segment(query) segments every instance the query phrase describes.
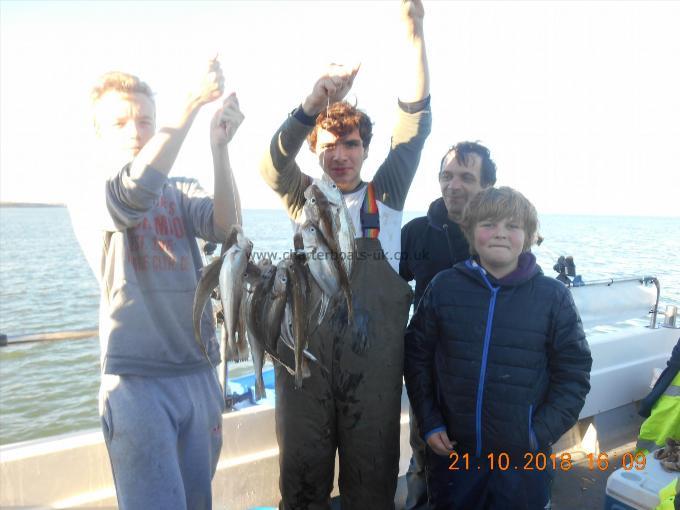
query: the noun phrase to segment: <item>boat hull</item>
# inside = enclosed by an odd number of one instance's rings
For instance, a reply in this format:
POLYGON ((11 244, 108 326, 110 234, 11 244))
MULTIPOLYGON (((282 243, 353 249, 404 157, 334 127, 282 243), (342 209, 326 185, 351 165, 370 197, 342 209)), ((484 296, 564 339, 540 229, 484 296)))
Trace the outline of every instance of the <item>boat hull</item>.
MULTIPOLYGON (((100 431, 96 430, 8 445, 0 447, 0 507, 20 506, 33 508, 115 507, 115 494, 106 448, 100 431)), ((556 451, 585 447, 581 444, 587 430, 595 429, 595 440, 590 436, 588 448, 611 448, 617 438, 630 437, 631 430, 635 435, 639 422, 635 418, 634 402, 648 394, 653 368, 663 368, 678 338, 679 330, 662 328, 651 329, 638 325, 612 332, 590 333, 588 337, 594 361, 591 375, 592 389, 588 396, 578 424, 555 445, 556 451)), ((278 449, 275 436, 273 391, 269 390, 269 398, 257 404, 223 415, 223 446, 213 483, 215 507, 238 510, 264 505, 276 505, 279 499, 278 482, 278 449)), ((406 472, 410 460, 408 399, 404 390, 402 397, 400 476, 406 472)), ((268 382, 272 383, 271 373, 267 375, 268 382)), ((336 478, 334 494, 338 494, 336 478)))

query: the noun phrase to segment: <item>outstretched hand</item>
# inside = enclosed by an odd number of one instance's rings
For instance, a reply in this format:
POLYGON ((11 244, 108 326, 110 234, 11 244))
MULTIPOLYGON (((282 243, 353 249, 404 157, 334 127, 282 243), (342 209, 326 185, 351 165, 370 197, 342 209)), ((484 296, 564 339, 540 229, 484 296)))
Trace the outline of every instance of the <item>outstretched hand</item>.
POLYGON ((326 72, 315 83, 311 93, 303 103, 303 109, 306 114, 312 116, 318 114, 329 102, 332 103, 340 101, 347 95, 359 70, 360 66, 350 67, 338 64, 331 64, 326 72))
POLYGON ((224 146, 231 141, 238 128, 244 119, 244 115, 240 109, 238 100, 235 92, 232 93, 224 100, 223 105, 214 115, 211 122, 211 146, 218 147, 224 146))

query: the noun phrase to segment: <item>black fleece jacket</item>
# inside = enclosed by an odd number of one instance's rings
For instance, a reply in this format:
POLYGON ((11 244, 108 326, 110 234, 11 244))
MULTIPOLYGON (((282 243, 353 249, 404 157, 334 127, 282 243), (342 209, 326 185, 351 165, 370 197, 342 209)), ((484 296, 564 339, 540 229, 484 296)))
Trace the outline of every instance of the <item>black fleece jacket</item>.
POLYGON ((448 218, 447 211, 442 197, 431 203, 427 216, 415 218, 401 228, 401 256, 399 268, 399 273, 407 282, 415 279, 416 285, 414 300, 414 306, 419 302, 427 286, 436 274, 470 257, 469 246, 459 226, 448 218))

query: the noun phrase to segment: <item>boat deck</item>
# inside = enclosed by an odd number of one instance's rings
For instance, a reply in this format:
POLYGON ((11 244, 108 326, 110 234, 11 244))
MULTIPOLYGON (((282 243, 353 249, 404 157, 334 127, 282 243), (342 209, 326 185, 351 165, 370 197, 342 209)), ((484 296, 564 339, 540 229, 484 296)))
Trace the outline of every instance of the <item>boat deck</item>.
POLYGON ((555 479, 552 494, 553 510, 602 510, 604 506, 607 479, 618 467, 614 463, 610 464, 607 470, 602 471, 589 469, 587 461, 581 461, 574 464, 574 468, 567 472, 559 472, 555 479))
MULTIPOLYGON (((608 478, 619 466, 612 462, 606 470, 590 469, 587 459, 574 461, 574 467, 568 471, 559 471, 556 475, 552 490, 552 510, 602 510, 604 507, 606 486, 608 478)), ((399 480, 396 498, 396 510, 403 510, 406 498, 406 486, 405 479, 402 475, 399 480)), ((634 450, 632 442, 619 449, 619 454, 634 450)), ((341 510, 338 498, 334 498, 332 510, 341 510)))

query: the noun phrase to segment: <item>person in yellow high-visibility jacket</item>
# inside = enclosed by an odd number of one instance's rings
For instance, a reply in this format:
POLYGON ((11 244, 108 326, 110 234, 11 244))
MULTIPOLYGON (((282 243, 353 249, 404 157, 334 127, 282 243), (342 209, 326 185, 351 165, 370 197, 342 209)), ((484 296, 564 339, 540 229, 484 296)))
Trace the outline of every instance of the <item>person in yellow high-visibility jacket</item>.
POLYGON ((639 414, 646 417, 641 427, 637 445, 637 451, 643 451, 645 454, 664 446, 668 437, 680 441, 680 338, 674 349, 665 369, 660 376, 651 392, 641 403, 639 414))
POLYGON ((680 483, 678 483, 678 477, 676 479, 659 491, 660 504, 654 510, 680 510, 680 498, 677 497, 680 492, 680 483))

